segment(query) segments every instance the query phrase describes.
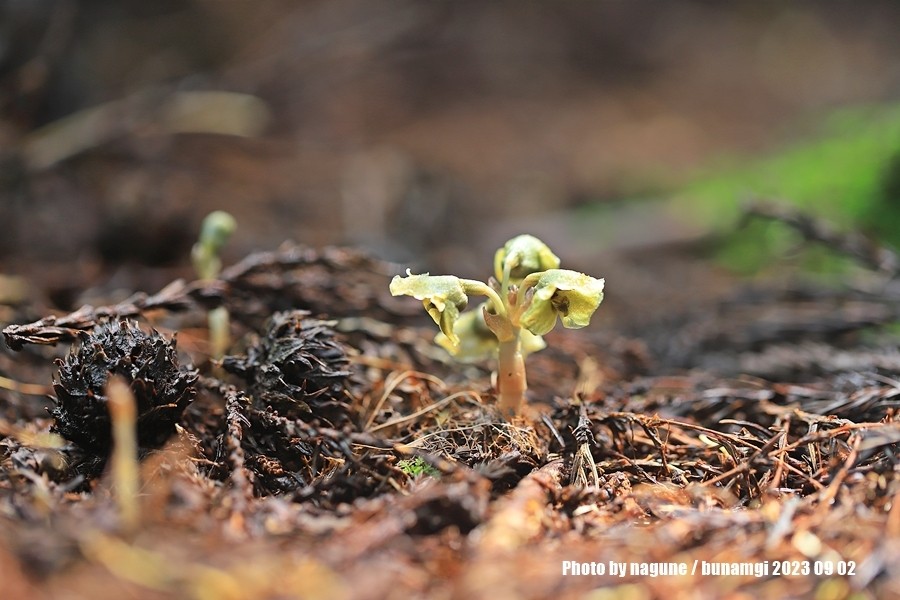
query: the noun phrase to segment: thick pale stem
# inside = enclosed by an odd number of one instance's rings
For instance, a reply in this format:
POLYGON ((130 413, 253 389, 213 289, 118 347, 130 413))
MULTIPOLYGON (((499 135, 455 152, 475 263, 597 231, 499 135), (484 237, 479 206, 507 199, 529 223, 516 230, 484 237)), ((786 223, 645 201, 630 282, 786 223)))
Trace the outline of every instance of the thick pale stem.
POLYGON ((498 385, 499 397, 499 407, 502 413, 507 417, 519 414, 524 403, 525 393, 527 385, 523 356, 521 350, 521 345, 517 330, 517 334, 513 340, 499 343, 498 385))

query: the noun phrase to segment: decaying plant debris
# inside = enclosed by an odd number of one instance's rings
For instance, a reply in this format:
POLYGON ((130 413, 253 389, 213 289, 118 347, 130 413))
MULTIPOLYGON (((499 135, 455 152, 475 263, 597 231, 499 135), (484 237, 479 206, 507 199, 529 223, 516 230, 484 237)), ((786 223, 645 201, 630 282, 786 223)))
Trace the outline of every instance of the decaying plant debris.
POLYGON ((110 374, 124 377, 136 399, 138 413, 137 424, 139 444, 148 449, 159 448, 174 434, 176 423, 195 394, 194 384, 198 374, 191 369, 180 369, 174 344, 153 331, 146 333, 133 322, 114 320, 100 325, 63 359, 58 361, 59 374, 54 383, 56 404, 50 411, 55 420, 53 430, 88 451, 105 457, 111 448, 110 418, 105 389, 110 374))
MULTIPOLYGON (((79 343, 83 355, 90 341, 128 327, 120 319, 139 319, 143 334, 164 322, 201 371, 193 402, 171 401, 184 411, 168 444, 147 451, 141 462, 140 527, 129 537, 117 531, 111 475, 76 469, 80 448, 47 433, 54 430, 77 443, 79 422, 33 409, 47 401, 4 388, 0 392, 0 578, 10 596, 175 597, 493 597, 575 598, 599 587, 598 597, 709 597, 740 593, 762 597, 884 597, 900 593, 900 574, 893 563, 900 549, 900 424, 900 369, 883 364, 823 369, 797 362, 788 375, 658 374, 640 340, 577 340, 561 334, 553 352, 534 356, 530 410, 508 421, 487 401, 493 393, 487 372, 451 365, 430 346, 431 328, 386 294, 390 268, 357 252, 286 247, 249 257, 212 281, 176 282, 155 294, 4 329, 9 347, 36 351, 3 362, 3 377, 33 382, 52 373, 41 346, 79 343), (568 576, 560 574, 562 561, 659 563, 795 561, 853 561, 855 576, 568 576), (227 306, 240 329, 233 353, 218 365, 205 362, 201 342, 190 328, 212 306, 227 306)), ((697 358, 726 350, 742 321, 723 319, 703 322, 700 339, 688 340, 685 327, 665 343, 697 358)), ((859 323, 833 324, 810 338, 844 352, 872 352, 836 339, 859 323)), ((774 345, 736 343, 733 354, 770 352, 774 345)), ((752 311, 754 298, 721 305, 720 311, 752 311)))

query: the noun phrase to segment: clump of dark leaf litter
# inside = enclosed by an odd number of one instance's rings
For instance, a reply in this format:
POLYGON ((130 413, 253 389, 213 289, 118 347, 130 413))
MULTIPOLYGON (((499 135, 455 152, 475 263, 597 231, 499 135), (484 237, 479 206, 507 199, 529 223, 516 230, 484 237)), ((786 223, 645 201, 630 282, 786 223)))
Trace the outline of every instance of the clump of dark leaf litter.
POLYGON ((179 367, 174 341, 167 340, 154 330, 145 333, 134 321, 112 321, 97 327, 82 343, 72 348, 66 358, 58 360, 59 374, 53 385, 56 394, 55 405, 50 411, 55 420, 53 430, 87 450, 102 454, 108 453, 111 445, 109 414, 105 389, 110 374, 123 375, 136 399, 138 413, 137 428, 139 445, 145 449, 159 448, 175 431, 175 425, 186 407, 194 398, 196 391, 194 387, 198 374, 194 369, 179 367))
MULTIPOLYGON (((348 443, 342 439, 342 431, 355 428, 346 385, 351 372, 345 348, 337 341, 330 322, 312 318, 307 310, 277 312, 268 320, 262 334, 254 337, 244 354, 224 357, 220 367, 247 383, 245 391, 212 376, 204 377, 202 383, 225 397, 224 425, 216 435, 204 428, 204 419, 186 419, 188 433, 206 442, 215 466, 208 474, 222 478, 235 469, 247 469, 252 488, 245 490, 248 496, 301 491, 303 496, 315 494, 315 483, 355 458, 348 443), (322 429, 332 434, 323 438, 322 429)), ((137 435, 142 454, 160 447, 176 433, 176 425, 197 393, 198 372, 193 368, 179 366, 174 343, 153 330, 146 332, 133 321, 113 320, 99 325, 59 361, 55 405, 50 411, 55 420, 52 430, 76 445, 72 450, 77 473, 91 477, 100 474, 111 449, 111 421, 105 389, 111 375, 122 375, 131 387, 137 406, 137 435)), ((207 404, 197 410, 217 410, 207 404)))
POLYGON ((192 368, 179 366, 175 340, 167 340, 155 330, 143 331, 134 320, 114 320, 98 326, 70 351, 64 359, 57 359, 58 376, 53 382, 55 405, 49 410, 55 421, 51 430, 75 444, 96 467, 102 467, 111 450, 111 421, 105 387, 111 375, 119 375, 127 382, 135 399, 137 412, 137 438, 140 449, 144 452, 161 447, 172 435, 185 409, 195 398, 198 372, 192 368))
POLYGON ((350 421, 350 410, 345 388, 346 379, 350 374, 346 352, 335 338, 331 323, 312 318, 307 311, 287 311, 274 314, 266 324, 264 335, 248 348, 246 356, 228 356, 223 359, 222 366, 225 370, 239 376, 247 382, 256 407, 273 410, 283 417, 301 418, 305 415, 322 421, 330 426, 343 426, 350 421))
MULTIPOLYGON (((295 492, 305 497, 315 494, 315 486, 355 458, 343 434, 354 429, 354 420, 346 388, 350 371, 346 350, 337 340, 331 323, 311 317, 309 311, 296 310, 275 313, 265 325, 263 334, 250 344, 245 355, 224 357, 222 363, 224 370, 246 381, 248 396, 241 396, 243 401, 234 401, 232 389, 225 392, 229 413, 227 418, 240 420, 240 452, 244 454, 242 461, 252 474, 255 494, 295 492), (324 437, 321 431, 332 434, 324 437)), ((225 436, 233 435, 233 426, 225 436)), ((229 445, 237 449, 233 439, 229 445)))

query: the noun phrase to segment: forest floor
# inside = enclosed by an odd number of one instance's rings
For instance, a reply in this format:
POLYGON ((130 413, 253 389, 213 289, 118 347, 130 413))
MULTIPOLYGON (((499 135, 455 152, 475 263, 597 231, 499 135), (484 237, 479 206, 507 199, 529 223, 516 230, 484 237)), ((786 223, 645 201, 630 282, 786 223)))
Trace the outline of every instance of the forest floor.
MULTIPOLYGON (((53 316, 6 289, 7 346, 0 360, 0 574, 6 598, 470 598, 656 598, 758 597, 883 598, 900 595, 900 524, 897 410, 900 405, 900 354, 878 333, 897 317, 897 297, 888 279, 877 290, 770 284, 735 288, 725 297, 702 297, 688 310, 628 329, 552 333, 548 349, 528 357, 529 405, 523 414, 507 420, 496 412, 489 369, 455 364, 430 341, 436 331, 415 301, 391 298, 386 289, 396 267, 351 249, 286 246, 251 255, 209 281, 175 281, 160 291, 53 316), (176 340, 182 374, 192 362, 200 370, 170 438, 159 448, 142 440, 138 491, 128 493, 127 477, 109 456, 108 422, 77 414, 96 399, 89 393, 50 417, 48 396, 83 393, 59 364, 80 360, 76 369, 108 368, 123 332, 101 324, 125 318, 176 340), (217 366, 209 361, 206 311, 224 305, 231 315, 234 354, 217 366)), ((162 360, 160 352, 140 353, 152 337, 137 337, 126 364, 162 360)), ((131 381, 147 376, 153 396, 165 375, 130 372, 131 381)), ((142 403, 138 430, 155 422, 142 403)))

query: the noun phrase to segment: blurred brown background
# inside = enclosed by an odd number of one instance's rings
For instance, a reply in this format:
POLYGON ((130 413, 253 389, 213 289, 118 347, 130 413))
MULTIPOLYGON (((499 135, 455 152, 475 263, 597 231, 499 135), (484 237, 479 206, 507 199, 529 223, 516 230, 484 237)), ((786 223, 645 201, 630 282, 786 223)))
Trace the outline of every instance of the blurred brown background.
POLYGON ((364 245, 393 260, 467 276, 484 275, 495 247, 522 230, 544 236, 568 265, 612 278, 617 269, 650 289, 669 267, 634 258, 625 269, 607 239, 560 216, 598 202, 620 206, 615 245, 639 249, 680 236, 650 212, 632 214, 622 199, 664 193, 725 156, 760 153, 808 133, 818 117, 837 106, 892 100, 900 95, 898 3, 711 2, 444 2, 156 0, 152 1, 5 0, 0 13, 0 271, 34 277, 39 269, 58 308, 72 308, 92 284, 154 290, 176 271, 189 275, 189 249, 204 214, 219 207, 233 212, 240 225, 225 262, 290 239, 314 245, 348 243, 364 245))

